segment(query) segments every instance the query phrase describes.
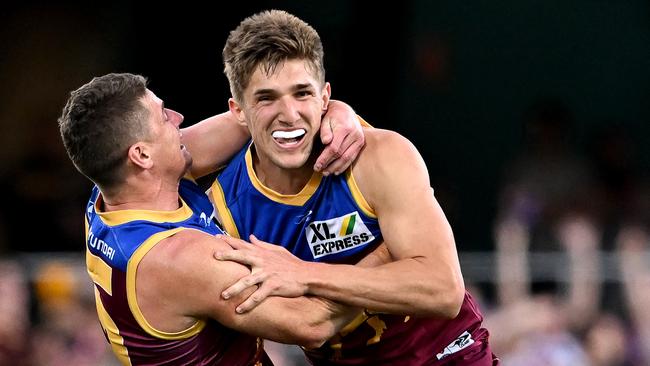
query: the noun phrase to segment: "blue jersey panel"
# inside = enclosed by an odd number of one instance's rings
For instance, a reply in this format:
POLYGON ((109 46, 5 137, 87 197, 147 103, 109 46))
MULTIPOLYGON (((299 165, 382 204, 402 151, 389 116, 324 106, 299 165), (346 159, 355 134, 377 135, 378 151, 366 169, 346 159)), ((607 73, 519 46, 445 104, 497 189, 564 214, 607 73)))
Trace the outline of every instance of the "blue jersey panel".
POLYGON ((312 177, 313 189, 307 189, 295 196, 285 196, 271 193, 255 184, 256 178, 250 176, 252 170, 249 148, 244 148, 218 177, 212 193, 215 198, 215 189, 222 190, 228 212, 220 212, 221 218, 231 216, 240 237, 247 240, 251 233, 262 240, 283 246, 299 258, 309 261, 319 261, 333 263, 354 263, 360 259, 382 239, 377 219, 368 215, 359 207, 352 194, 345 175, 323 177, 319 174, 312 177))
POLYGON ((112 267, 126 270, 126 264, 135 250, 147 239, 156 233, 180 227, 192 228, 200 230, 213 235, 223 233, 214 220, 214 208, 207 197, 194 182, 182 178, 179 191, 183 206, 175 214, 160 213, 155 221, 138 219, 130 220, 129 210, 124 210, 123 219, 116 223, 102 219, 101 214, 96 211, 96 205, 98 205, 99 191, 97 187, 93 188, 91 198, 87 205, 86 216, 88 224, 87 247, 91 253, 101 258, 112 267))

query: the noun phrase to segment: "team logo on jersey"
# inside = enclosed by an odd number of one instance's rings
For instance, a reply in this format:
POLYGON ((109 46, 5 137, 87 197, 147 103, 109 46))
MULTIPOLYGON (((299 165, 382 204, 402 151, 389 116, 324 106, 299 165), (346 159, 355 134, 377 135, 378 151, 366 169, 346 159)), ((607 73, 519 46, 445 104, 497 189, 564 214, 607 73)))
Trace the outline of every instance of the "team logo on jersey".
POLYGON ((215 216, 215 212, 213 211, 211 215, 208 217, 205 212, 201 212, 199 216, 199 220, 202 225, 206 227, 209 227, 212 222, 214 222, 215 216))
POLYGON ((340 217, 327 220, 311 222, 306 229, 306 235, 312 254, 315 259, 328 255, 342 252, 365 244, 375 239, 361 218, 357 211, 340 217))
POLYGON ((467 330, 451 343, 440 353, 436 355, 437 359, 440 360, 469 346, 473 344, 474 342, 471 335, 467 330))

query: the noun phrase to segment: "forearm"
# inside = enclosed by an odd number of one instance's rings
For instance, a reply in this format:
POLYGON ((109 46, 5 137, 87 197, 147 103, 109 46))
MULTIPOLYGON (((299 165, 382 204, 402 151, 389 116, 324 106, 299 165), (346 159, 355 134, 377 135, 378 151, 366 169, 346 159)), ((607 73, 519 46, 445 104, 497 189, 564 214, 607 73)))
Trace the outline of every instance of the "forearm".
POLYGON ((310 348, 317 348, 334 335, 355 318, 362 310, 343 305, 327 300, 314 297, 284 298, 280 297, 268 297, 257 308, 244 315, 240 315, 240 324, 236 325, 236 329, 268 339, 279 342, 290 344, 296 344, 310 348))
POLYGON ((447 317, 451 318, 456 316, 464 293, 464 287, 461 274, 456 272, 455 266, 436 263, 435 267, 423 258, 409 258, 371 268, 346 265, 326 265, 319 263, 314 263, 307 278, 308 293, 343 303, 348 305, 367 308, 376 311, 398 314, 407 314, 427 316, 447 317))
POLYGON ((250 138, 248 130, 244 127, 237 123, 236 118, 229 112, 225 112, 206 119, 196 124, 181 130, 183 143, 192 155, 193 161, 191 172, 194 177, 200 177, 210 173, 222 166, 235 154, 239 151, 250 138))

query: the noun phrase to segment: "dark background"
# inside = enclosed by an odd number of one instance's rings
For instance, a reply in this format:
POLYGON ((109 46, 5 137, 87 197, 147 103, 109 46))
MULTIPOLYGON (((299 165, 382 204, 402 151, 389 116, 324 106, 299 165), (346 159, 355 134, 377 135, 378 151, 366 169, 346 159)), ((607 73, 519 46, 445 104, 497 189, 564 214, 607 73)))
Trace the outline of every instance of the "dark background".
POLYGON ((459 251, 491 250, 498 195, 506 163, 519 153, 522 143, 522 116, 527 107, 541 98, 552 97, 563 102, 575 117, 570 142, 577 153, 588 155, 594 138, 605 131, 625 132, 636 171, 647 175, 650 160, 650 2, 639 0, 434 1, 403 1, 384 6, 368 6, 358 2, 335 0, 326 2, 270 1, 212 2, 209 6, 183 2, 136 4, 125 1, 4 4, 0 13, 0 141, 4 149, 0 158, 0 184, 5 196, 0 201, 0 253, 43 251, 82 251, 83 243, 82 211, 91 185, 73 169, 60 143, 56 121, 69 92, 98 75, 113 72, 141 73, 150 79, 150 88, 165 100, 166 105, 184 114, 187 124, 226 110, 229 88, 222 71, 221 50, 229 32, 245 17, 263 9, 278 8, 292 12, 315 27, 324 42, 327 79, 332 83, 333 97, 349 102, 373 126, 396 130, 411 139, 426 160, 434 189, 454 228, 459 251))

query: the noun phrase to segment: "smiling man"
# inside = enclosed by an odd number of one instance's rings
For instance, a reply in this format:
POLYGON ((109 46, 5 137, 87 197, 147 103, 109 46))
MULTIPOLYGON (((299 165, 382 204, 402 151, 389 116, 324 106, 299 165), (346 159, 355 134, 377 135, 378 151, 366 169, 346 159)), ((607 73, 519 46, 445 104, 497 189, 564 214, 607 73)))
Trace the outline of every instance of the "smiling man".
MULTIPOLYGON (((247 314, 236 314, 234 309, 245 297, 221 298, 220 294, 231 283, 250 273, 249 269, 237 263, 216 261, 212 257, 213 251, 229 249, 228 244, 214 235, 224 234, 214 221, 214 210, 208 198, 189 175, 193 159, 183 140, 195 147, 199 171, 205 171, 224 162, 232 152, 233 143, 243 144, 241 129, 229 113, 211 117, 190 130, 180 131, 183 115, 165 107, 162 100, 147 88, 145 77, 131 74, 109 74, 95 78, 72 92, 58 122, 63 142, 70 158, 78 170, 96 184, 85 209, 87 271, 94 284, 97 313, 106 337, 119 361, 125 365, 201 365, 254 366, 271 365, 259 337, 308 346, 320 345, 357 314, 358 310, 313 297, 274 298, 247 314), (212 130, 211 145, 202 144, 186 137, 212 130)), ((356 124, 356 115, 349 117, 356 124)), ((339 132, 350 130, 340 127, 339 132)))
POLYGON ((376 129, 366 129, 366 146, 345 174, 324 176, 310 169, 320 150, 316 139, 321 123, 320 116, 330 101, 331 87, 325 80, 322 45, 316 31, 303 21, 284 11, 264 11, 246 19, 231 33, 223 50, 225 69, 231 88, 230 110, 250 132, 254 142, 239 153, 218 177, 211 189, 211 197, 224 227, 232 235, 252 240, 253 245, 231 238, 226 238, 237 251, 217 251, 216 258, 235 261, 252 266, 252 273, 238 281, 221 295, 228 299, 253 285, 261 286, 236 309, 242 314, 279 296, 315 295, 368 309, 322 348, 305 350, 313 365, 497 365, 488 343, 488 331, 482 327, 482 317, 472 297, 465 291, 452 231, 431 190, 427 169, 421 156, 410 142, 394 132, 376 129), (384 242, 394 261, 374 268, 351 266, 384 242), (284 246, 285 250, 258 241, 255 237, 284 246))

